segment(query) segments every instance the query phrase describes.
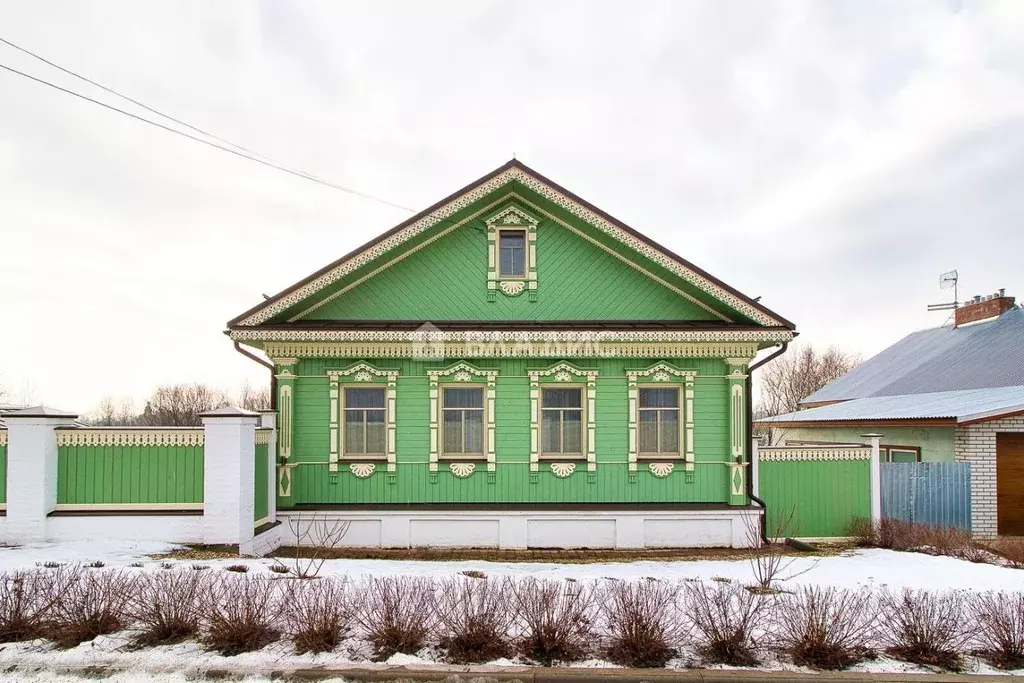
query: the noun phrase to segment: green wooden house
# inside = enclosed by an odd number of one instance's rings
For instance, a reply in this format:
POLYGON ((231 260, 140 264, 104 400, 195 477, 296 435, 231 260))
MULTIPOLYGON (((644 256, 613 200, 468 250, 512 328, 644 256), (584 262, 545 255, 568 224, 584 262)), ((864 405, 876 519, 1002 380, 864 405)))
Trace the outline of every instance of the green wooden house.
POLYGON ((314 509, 353 520, 348 542, 357 545, 473 545, 512 547, 742 545, 750 508, 748 494, 748 366, 758 351, 793 338, 793 324, 514 159, 229 322, 227 334, 237 343, 264 351, 275 368, 279 439, 278 506, 282 516, 314 509))

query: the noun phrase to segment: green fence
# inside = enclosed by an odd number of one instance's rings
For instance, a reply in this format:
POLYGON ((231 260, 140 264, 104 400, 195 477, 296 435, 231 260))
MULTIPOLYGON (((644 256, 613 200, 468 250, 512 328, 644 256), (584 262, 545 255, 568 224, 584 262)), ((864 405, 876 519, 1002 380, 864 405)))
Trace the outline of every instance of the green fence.
POLYGON ((269 518, 269 501, 270 467, 268 451, 269 436, 272 434, 270 429, 261 429, 256 431, 256 441, 254 459, 254 521, 258 526, 269 518))
POLYGON ((7 430, 0 430, 0 505, 6 505, 7 475, 7 430))
POLYGON ((851 523, 855 518, 870 518, 870 447, 784 447, 760 449, 758 459, 759 494, 768 507, 768 536, 819 538, 848 536, 851 523))
POLYGON ((57 510, 108 509, 202 510, 204 483, 203 448, 204 438, 202 429, 143 428, 81 429, 57 429, 58 462, 57 510))

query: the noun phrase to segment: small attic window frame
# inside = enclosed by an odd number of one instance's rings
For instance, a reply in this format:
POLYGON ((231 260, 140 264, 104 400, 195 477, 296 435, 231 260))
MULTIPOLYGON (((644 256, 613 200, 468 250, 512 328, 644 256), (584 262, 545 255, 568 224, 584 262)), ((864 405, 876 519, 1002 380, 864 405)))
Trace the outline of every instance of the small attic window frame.
POLYGON ((539 220, 512 203, 486 219, 488 247, 488 270, 487 299, 492 302, 496 301, 498 293, 512 298, 526 292, 529 301, 536 301, 538 288, 536 239, 539 220), (523 271, 522 275, 504 274, 501 270, 501 235, 508 232, 518 232, 524 234, 523 271))

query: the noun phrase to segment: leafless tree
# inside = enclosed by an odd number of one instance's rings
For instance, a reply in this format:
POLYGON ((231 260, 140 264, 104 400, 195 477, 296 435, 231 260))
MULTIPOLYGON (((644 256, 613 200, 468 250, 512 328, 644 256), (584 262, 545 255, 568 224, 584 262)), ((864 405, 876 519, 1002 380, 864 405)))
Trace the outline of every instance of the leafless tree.
POLYGON ((748 544, 755 550, 750 562, 755 582, 754 587, 760 592, 772 592, 775 583, 787 581, 808 572, 817 565, 817 561, 801 570, 791 568, 798 558, 787 555, 785 544, 779 541, 796 535, 798 530, 796 519, 796 511, 793 507, 788 513, 780 509, 767 521, 769 540, 774 542, 762 543, 759 516, 746 516, 746 533, 748 544))
POLYGON ((265 386, 260 386, 254 387, 246 381, 242 386, 238 395, 238 400, 237 405, 244 409, 253 411, 266 410, 271 408, 271 397, 270 388, 265 386))
POLYGON ((201 426, 200 414, 228 404, 227 396, 221 391, 205 385, 198 384, 181 384, 158 387, 148 400, 139 420, 140 424, 148 426, 201 426))
POLYGON ((130 397, 124 397, 117 399, 111 396, 105 396, 87 418, 86 423, 97 426, 130 426, 138 424, 139 416, 135 409, 134 403, 130 397))
POLYGON ((317 577, 324 563, 329 557, 330 551, 337 547, 348 531, 351 521, 334 519, 314 513, 308 516, 300 513, 288 518, 288 523, 293 536, 296 540, 293 572, 296 577, 304 579, 317 577))

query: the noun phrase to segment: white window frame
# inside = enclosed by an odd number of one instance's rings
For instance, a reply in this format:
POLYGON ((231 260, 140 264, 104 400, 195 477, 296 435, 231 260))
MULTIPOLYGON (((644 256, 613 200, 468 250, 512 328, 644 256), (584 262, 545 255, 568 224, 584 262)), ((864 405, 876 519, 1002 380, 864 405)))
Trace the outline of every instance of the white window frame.
MULTIPOLYGON (((438 385, 439 393, 438 401, 439 417, 439 460, 462 460, 477 461, 486 460, 488 435, 487 408, 488 401, 487 394, 487 385, 478 383, 455 383, 447 382, 438 385), (481 389, 482 400, 480 409, 484 415, 483 424, 484 432, 481 439, 481 451, 473 453, 457 452, 448 453, 445 449, 445 424, 444 415, 447 410, 477 410, 473 408, 465 408, 445 409, 444 404, 444 393, 446 389, 481 389)), ((463 419, 462 427, 463 448, 465 439, 465 423, 463 419)))
POLYGON ((340 462, 374 462, 385 461, 387 472, 396 472, 395 444, 396 437, 395 414, 396 388, 399 372, 395 370, 381 370, 365 362, 361 362, 340 370, 328 370, 329 391, 330 430, 329 472, 338 472, 340 462), (360 454, 344 455, 344 393, 341 388, 355 384, 361 387, 383 387, 385 391, 385 453, 383 458, 378 455, 366 455, 360 454))
POLYGON ((520 296, 525 290, 530 301, 536 301, 538 284, 536 239, 539 220, 515 204, 510 204, 485 220, 488 245, 488 271, 487 294, 488 301, 496 301, 499 292, 508 297, 520 296), (524 254, 524 276, 505 276, 500 273, 500 233, 502 231, 521 231, 525 233, 524 254))
MULTIPOLYGON (((429 473, 436 473, 439 469, 439 462, 465 460, 470 459, 476 461, 485 460, 488 472, 495 472, 495 443, 494 410, 497 370, 481 370, 465 362, 460 362, 447 368, 427 371, 429 386, 430 449, 429 454, 429 473), (442 384, 449 386, 473 386, 482 384, 485 388, 484 403, 484 420, 485 432, 483 457, 473 456, 469 458, 461 457, 457 458, 442 454, 441 431, 441 406, 440 389, 442 384)), ((466 477, 474 471, 475 465, 466 464, 466 468, 458 468, 460 472, 467 471, 466 477)), ((453 474, 456 466, 452 465, 453 474)))
MULTIPOLYGON (((574 383, 546 383, 539 386, 540 395, 539 402, 541 433, 541 438, 539 458, 542 461, 586 461, 588 450, 588 414, 587 405, 588 401, 586 384, 574 383), (580 405, 579 409, 581 413, 580 430, 580 451, 575 453, 555 452, 547 452, 543 450, 543 415, 545 410, 554 411, 576 410, 573 408, 544 408, 543 394, 546 389, 577 389, 580 394, 580 405)), ((560 441, 564 439, 564 432, 560 432, 560 441)))
POLYGON ((595 370, 583 370, 569 363, 562 361, 546 369, 529 371, 531 410, 531 447, 530 472, 539 472, 541 461, 557 461, 576 462, 574 458, 541 456, 541 388, 548 385, 561 386, 585 386, 583 405, 585 428, 583 436, 587 467, 588 472, 596 472, 596 452, 595 448, 596 436, 596 380, 599 373, 595 370))
POLYGON ((684 461, 686 471, 694 471, 694 419, 693 412, 696 371, 679 369, 665 362, 659 362, 645 369, 626 371, 627 381, 629 422, 628 429, 629 441, 628 470, 632 473, 637 471, 639 462, 647 462, 656 463, 660 461, 676 462, 684 461), (639 453, 639 390, 641 386, 647 387, 670 386, 681 386, 682 390, 680 394, 681 456, 661 456, 653 457, 639 453))
MULTIPOLYGON (((637 426, 637 461, 657 461, 661 460, 674 461, 685 459, 685 395, 686 389, 684 383, 637 383, 637 398, 634 419, 637 426), (677 442, 679 449, 674 452, 648 452, 640 450, 639 436, 640 414, 644 410, 674 410, 678 412, 678 422, 677 427, 678 431, 677 442), (640 392, 645 389, 667 389, 674 389, 677 393, 677 406, 673 408, 642 408, 639 400, 640 392)), ((658 429, 658 439, 660 445, 660 429, 658 429)))

